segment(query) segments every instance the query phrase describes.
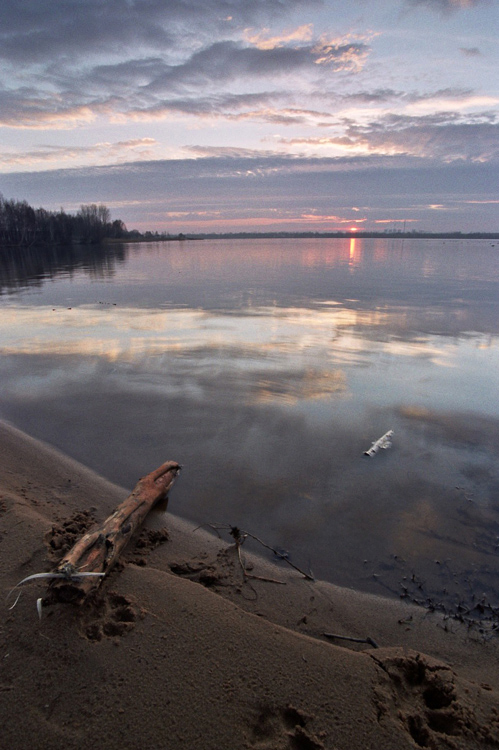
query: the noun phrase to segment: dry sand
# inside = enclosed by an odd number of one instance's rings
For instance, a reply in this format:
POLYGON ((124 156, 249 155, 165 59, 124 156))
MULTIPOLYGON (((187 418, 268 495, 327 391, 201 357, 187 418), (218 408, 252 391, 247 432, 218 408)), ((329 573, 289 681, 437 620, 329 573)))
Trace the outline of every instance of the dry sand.
MULTIPOLYGON (((410 605, 307 580, 291 568, 244 555, 252 574, 282 581, 278 583, 244 578, 234 547, 168 513, 152 512, 140 537, 126 551, 124 562, 104 582, 97 596, 80 607, 60 604, 44 608, 40 623, 35 602, 46 590, 43 582, 26 586, 16 608, 9 610, 13 597, 0 608, 0 707, 2 748, 16 749, 63 748, 236 750, 253 748, 263 750, 348 750, 424 748, 499 748, 499 698, 498 639, 410 605), (323 632, 373 639, 380 647, 325 639, 323 632)), ((0 531, 1 585, 5 595, 23 577, 54 568, 59 554, 95 520, 102 521, 128 492, 100 478, 86 468, 6 424, 0 422, 0 531)), ((175 505, 175 486, 170 495, 170 510, 182 513, 175 505)))

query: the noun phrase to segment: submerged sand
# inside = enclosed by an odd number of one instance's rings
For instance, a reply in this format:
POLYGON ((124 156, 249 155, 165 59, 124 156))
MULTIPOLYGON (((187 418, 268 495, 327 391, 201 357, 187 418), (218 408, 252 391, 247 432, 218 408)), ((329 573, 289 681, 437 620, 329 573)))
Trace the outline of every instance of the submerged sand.
MULTIPOLYGON (((26 586, 16 608, 9 610, 15 596, 0 607, 0 711, 2 746, 14 750, 25 748, 188 749, 347 750, 425 748, 487 748, 499 746, 499 697, 498 638, 490 627, 486 633, 401 601, 384 599, 306 579, 295 570, 244 554, 250 574, 280 582, 245 579, 233 546, 168 513, 152 512, 142 533, 129 547, 122 562, 103 583, 97 596, 80 607, 60 604, 45 608, 40 622, 35 602, 47 590, 44 582, 26 586), (330 640, 323 633, 370 639, 370 643, 330 640)), ((0 422, 0 576, 4 595, 24 577, 54 568, 62 551, 93 523, 103 520, 129 492, 104 480, 76 462, 6 424, 0 422)), ((172 488, 169 508, 179 513, 172 488)))

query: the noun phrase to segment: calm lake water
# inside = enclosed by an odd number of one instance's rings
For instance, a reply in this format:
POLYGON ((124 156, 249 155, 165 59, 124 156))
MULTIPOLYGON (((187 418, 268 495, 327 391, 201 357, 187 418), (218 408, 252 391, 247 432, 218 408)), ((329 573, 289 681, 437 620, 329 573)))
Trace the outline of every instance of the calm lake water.
POLYGON ((170 511, 198 523, 236 524, 289 553, 294 562, 333 582, 381 593, 409 591, 411 597, 457 600, 482 592, 497 603, 499 587, 499 241, 275 239, 171 242, 74 251, 55 249, 42 261, 35 252, 0 254, 0 417, 59 448, 125 488, 168 458, 185 466, 170 499, 170 511), (394 431, 392 447, 368 459, 362 453, 389 428, 394 431))

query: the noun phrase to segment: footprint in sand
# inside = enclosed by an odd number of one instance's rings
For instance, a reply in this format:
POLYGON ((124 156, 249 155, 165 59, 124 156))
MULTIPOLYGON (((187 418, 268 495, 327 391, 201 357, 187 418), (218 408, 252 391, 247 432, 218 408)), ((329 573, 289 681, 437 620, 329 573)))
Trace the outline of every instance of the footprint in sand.
POLYGON ((324 746, 322 742, 307 729, 307 725, 313 717, 307 716, 292 706, 280 708, 263 707, 259 712, 252 730, 252 735, 249 747, 258 750, 323 750, 324 746))
POLYGON ((499 719, 494 707, 495 699, 494 695, 487 696, 481 687, 459 678, 449 666, 417 652, 403 652, 386 649, 384 653, 377 652, 369 654, 383 672, 375 692, 375 704, 377 709, 378 723, 400 721, 417 746, 434 750, 441 748, 461 748, 466 749, 485 746, 499 747, 499 719))
POLYGON ((83 613, 80 629, 85 638, 91 641, 99 641, 106 637, 123 636, 135 627, 136 622, 141 616, 140 612, 127 597, 112 592, 103 595, 99 594, 88 605, 83 613))

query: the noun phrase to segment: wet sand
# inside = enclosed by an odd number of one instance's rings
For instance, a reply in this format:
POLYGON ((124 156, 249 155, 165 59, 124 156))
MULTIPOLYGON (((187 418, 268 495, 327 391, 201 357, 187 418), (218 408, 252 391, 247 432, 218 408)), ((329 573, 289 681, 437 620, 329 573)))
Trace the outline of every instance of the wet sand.
MULTIPOLYGON (((176 517, 175 486, 170 495, 168 514, 152 512, 141 534, 128 547, 122 562, 103 583, 97 595, 81 606, 59 604, 45 608, 40 622, 35 601, 47 591, 43 582, 26 586, 16 608, 9 610, 13 597, 0 609, 0 707, 3 744, 13 750, 30 748, 76 749, 92 747, 220 750, 241 748, 319 750, 434 748, 487 748, 499 746, 499 705, 498 640, 494 630, 480 630, 401 600, 381 598, 307 579, 293 569, 244 553, 244 563, 252 578, 244 577, 234 546, 176 517), (369 641, 362 643, 328 638, 324 632, 369 641)), ((4 595, 25 576, 53 569, 64 549, 95 522, 102 521, 129 493, 54 450, 4 423, 0 423, 0 576, 4 595)))

